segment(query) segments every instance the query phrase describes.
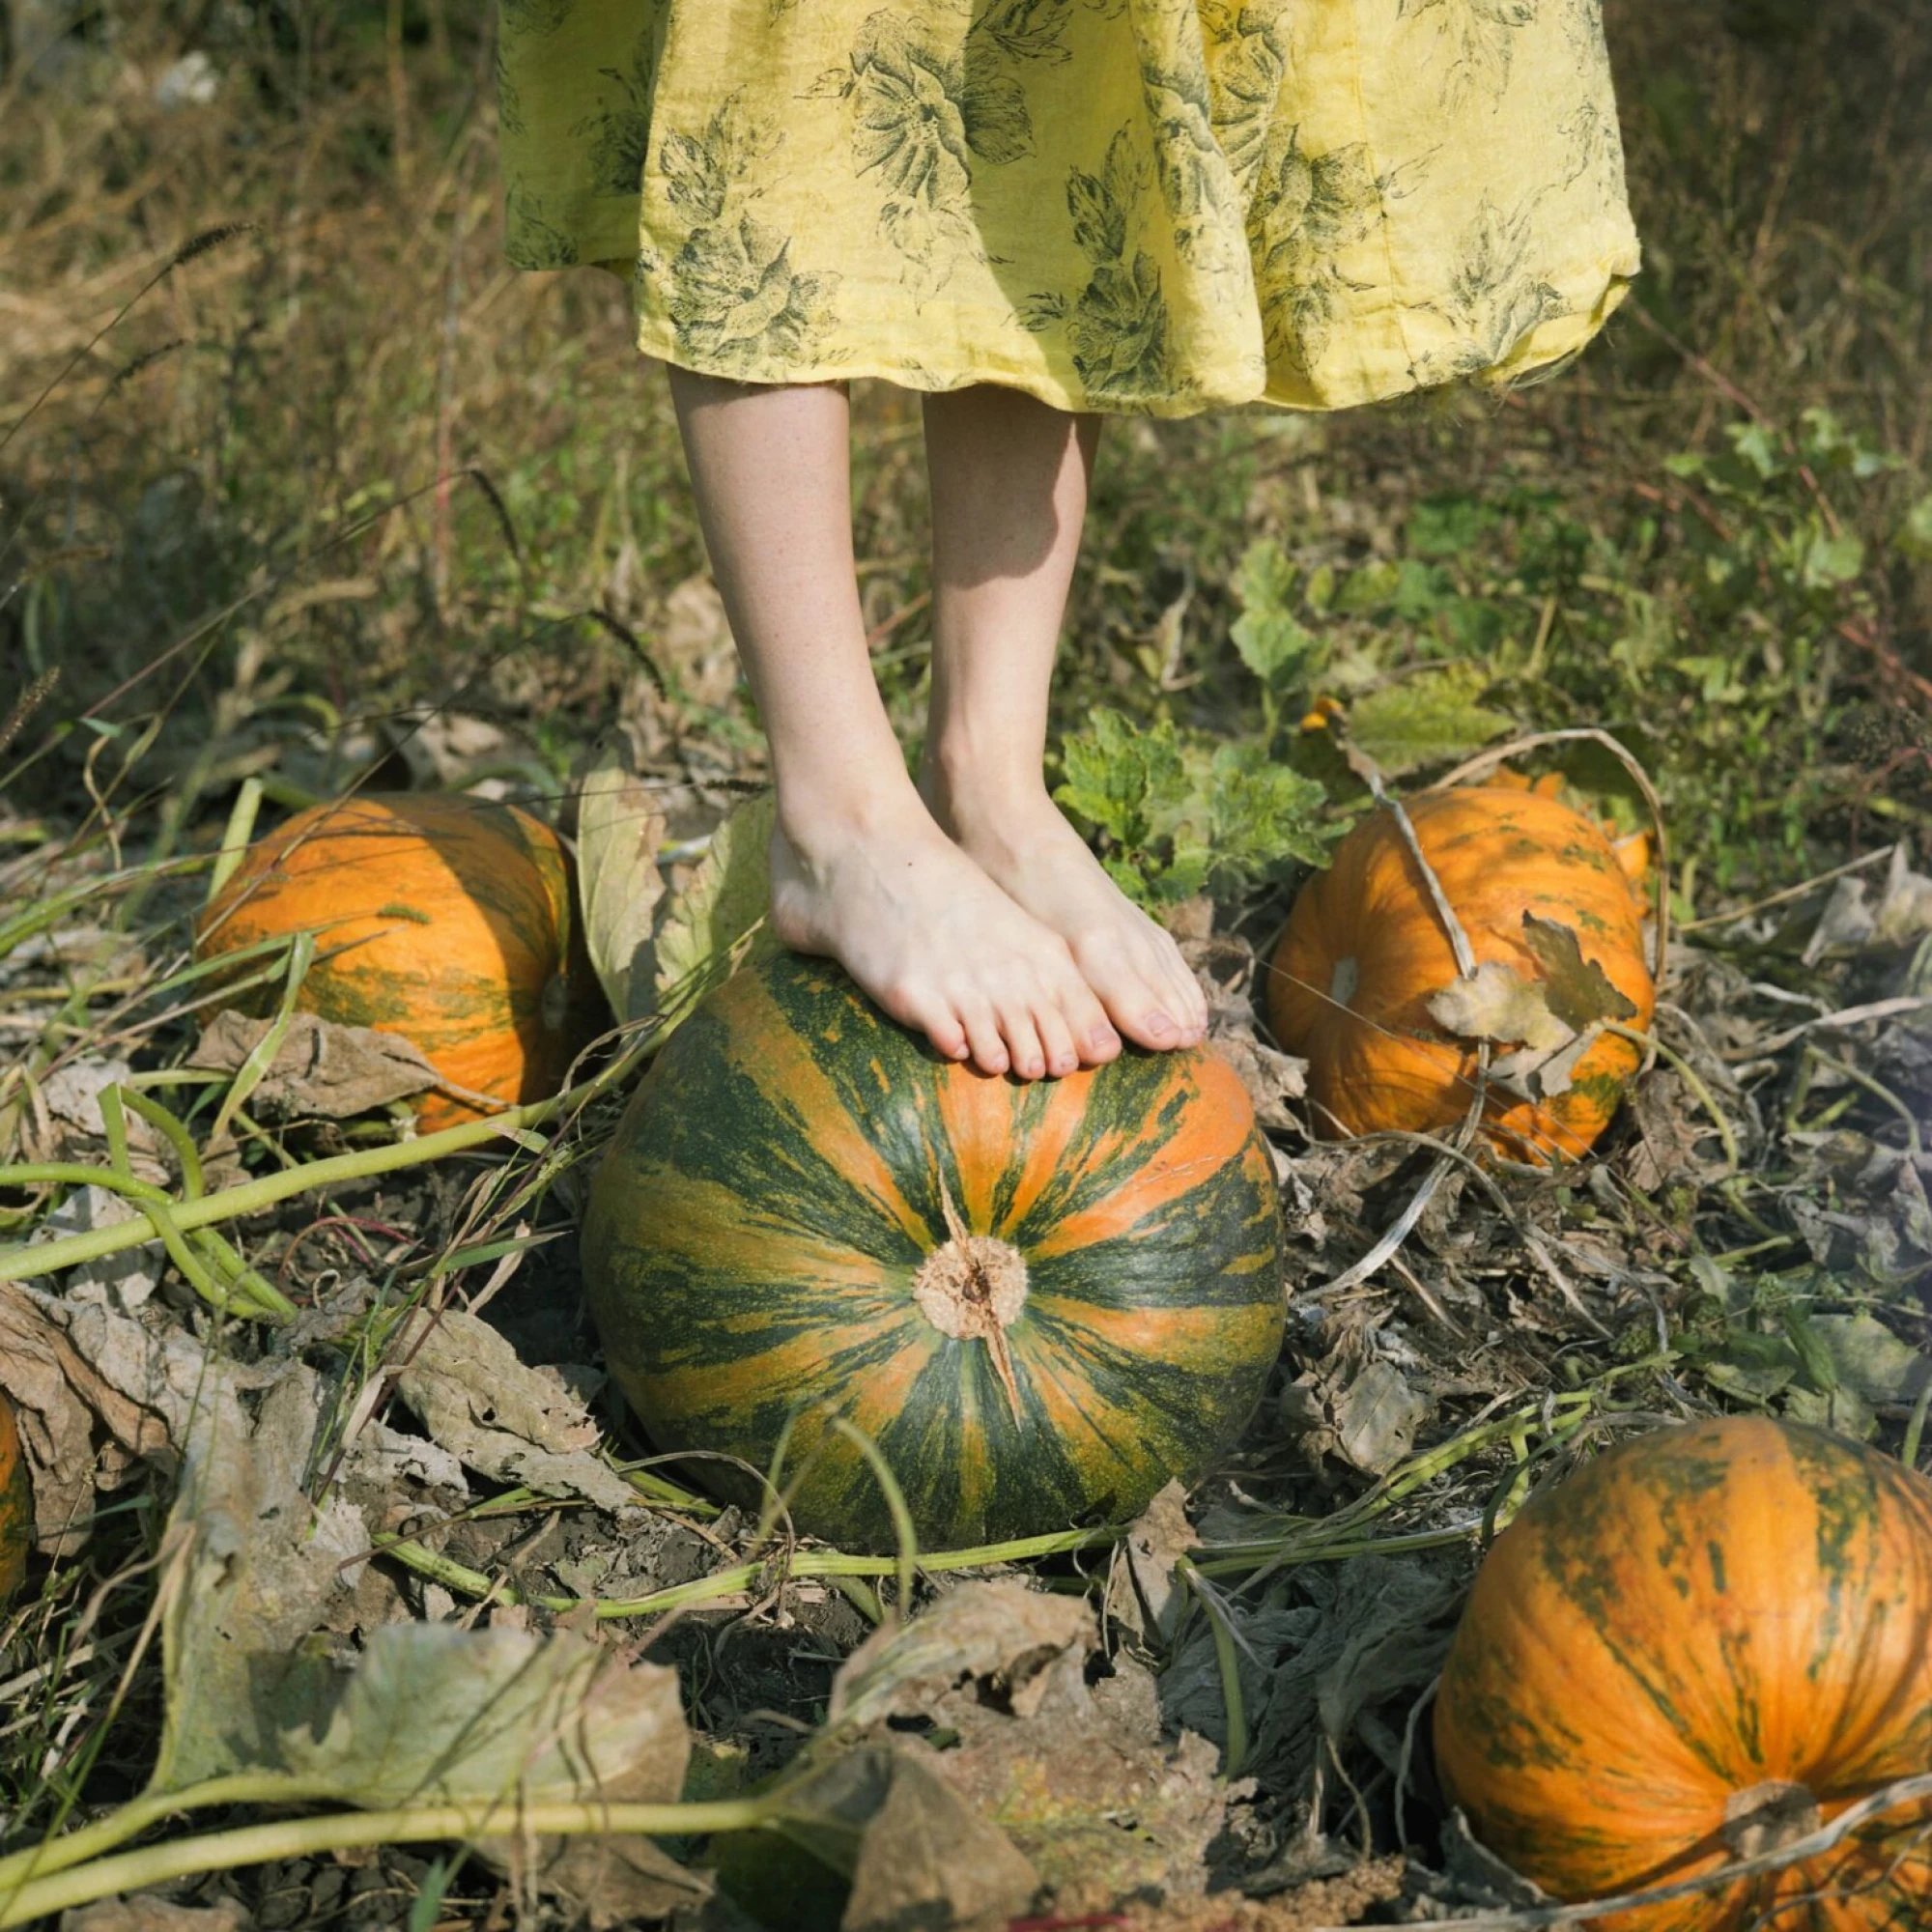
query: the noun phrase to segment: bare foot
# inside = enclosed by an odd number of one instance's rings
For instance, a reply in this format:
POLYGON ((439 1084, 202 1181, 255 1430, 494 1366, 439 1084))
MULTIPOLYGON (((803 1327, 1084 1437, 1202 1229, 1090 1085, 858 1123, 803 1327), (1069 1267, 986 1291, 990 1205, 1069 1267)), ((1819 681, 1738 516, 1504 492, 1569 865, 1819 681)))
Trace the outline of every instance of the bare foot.
POLYGON ((1063 939, 1020 908, 941 832, 909 783, 901 796, 861 811, 787 811, 771 844, 772 919, 779 937, 798 951, 837 957, 862 988, 896 1020, 925 1034, 944 1056, 971 1061, 986 1073, 1037 1078, 1113 1059, 1122 1041, 1063 939))
POLYGON ((1121 1033, 1148 1048, 1168 1049, 1198 1044, 1205 1036, 1208 1014, 1205 996, 1171 936, 1125 897, 1042 788, 977 789, 947 781, 929 768, 919 783, 936 821, 1013 901, 1062 937, 1079 970, 1121 1033))

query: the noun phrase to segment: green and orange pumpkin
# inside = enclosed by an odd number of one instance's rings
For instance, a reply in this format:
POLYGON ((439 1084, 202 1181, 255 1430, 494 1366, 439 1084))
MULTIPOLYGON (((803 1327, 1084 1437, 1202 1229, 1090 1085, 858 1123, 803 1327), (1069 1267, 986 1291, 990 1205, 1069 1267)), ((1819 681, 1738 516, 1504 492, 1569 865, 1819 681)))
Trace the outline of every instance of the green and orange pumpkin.
POLYGON ((306 929, 316 934, 316 955, 299 993, 299 1005, 326 1019, 395 1033, 413 1042, 447 1084, 415 1102, 418 1124, 426 1133, 556 1093, 574 1057, 595 1030, 599 997, 579 932, 566 852, 553 830, 513 806, 460 794, 362 795, 309 808, 253 845, 196 924, 196 956, 212 960, 306 929))
MULTIPOLYGON (((1438 1133, 1465 1116, 1479 1068, 1475 1043, 1444 1032, 1428 1002, 1460 978, 1454 950, 1424 875, 1391 812, 1378 810, 1350 830, 1325 869, 1303 886, 1273 953, 1266 996, 1270 1024, 1282 1047, 1308 1060, 1308 1090, 1318 1129, 1356 1135, 1379 1130, 1438 1133)), ((1501 963, 1530 980, 1546 973, 1525 936, 1524 915, 1570 928, 1584 961, 1596 964, 1632 1009, 1629 1031, 1648 1028, 1656 998, 1642 933, 1642 910, 1629 873, 1644 865, 1648 846, 1620 853, 1598 825, 1560 800, 1519 782, 1440 790, 1405 802, 1417 842, 1468 939, 1476 963, 1501 963)), ((1485 1099, 1484 1132, 1492 1147, 1510 1158, 1538 1163, 1581 1156, 1605 1127, 1641 1056, 1638 1046, 1623 1035, 1603 1031, 1570 1068, 1568 1089, 1532 1101, 1493 1086, 1485 1099)))
MULTIPOLYGON (((1561 1901, 1605 1898, 1706 1873, 1741 1853, 1776 1850, 1897 1779, 1932 1771, 1932 1484, 1891 1457, 1820 1431, 1751 1416, 1661 1430, 1628 1441, 1530 1501, 1484 1560, 1442 1673, 1433 1722, 1441 1784, 1485 1845, 1561 1901)), ((1862 1932, 1932 1925, 1932 1800, 1881 1811, 1832 1850, 1731 1886, 1593 1918, 1600 1932, 1862 1932)))
MULTIPOLYGON (((868 1438, 893 1470, 924 1548, 963 1547, 1133 1516, 1169 1479, 1200 1476, 1250 1417, 1279 1348, 1285 1316, 1273 1166, 1237 1076, 1211 1052, 1140 1053, 1049 1083, 989 1078, 947 1061, 879 1013, 838 967, 787 953, 747 969, 713 995, 672 1037, 624 1115, 592 1187, 582 1242, 586 1290, 613 1378, 661 1448, 718 1451, 762 1472, 785 1444, 779 1479, 799 1527, 851 1548, 891 1548, 895 1533, 880 1483, 836 1415, 868 1438)), ((693 1476, 715 1482, 724 1464, 694 1461, 693 1476)))

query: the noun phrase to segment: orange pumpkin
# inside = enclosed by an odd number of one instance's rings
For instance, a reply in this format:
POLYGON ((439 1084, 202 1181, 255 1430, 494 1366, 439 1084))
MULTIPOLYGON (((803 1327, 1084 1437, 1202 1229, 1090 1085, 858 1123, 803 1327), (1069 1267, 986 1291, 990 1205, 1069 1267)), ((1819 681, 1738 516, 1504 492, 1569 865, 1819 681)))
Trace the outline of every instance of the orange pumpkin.
POLYGON ((21 1584, 33 1533, 34 1513, 28 1473, 11 1402, 0 1394, 0 1605, 12 1599, 21 1584))
MULTIPOLYGON (((1273 955, 1268 986, 1269 1020, 1282 1046, 1309 1061, 1308 1088, 1318 1125, 1350 1135, 1387 1129, 1433 1133, 1454 1125, 1466 1112, 1478 1065, 1475 1044, 1446 1032, 1430 1013, 1428 1000, 1460 978, 1453 949, 1420 869, 1390 811, 1377 810, 1344 838, 1329 867, 1302 888, 1273 955)), ((1480 964, 1499 961, 1528 980, 1545 977, 1523 928, 1525 914, 1571 928, 1583 960, 1595 962, 1635 1010, 1630 1027, 1647 1027, 1656 997, 1643 948, 1641 908, 1616 852, 1597 825, 1552 797, 1518 786, 1481 786, 1425 794, 1405 804, 1415 836, 1480 964)), ((1485 1133, 1492 1146, 1511 1158, 1538 1162, 1580 1156, 1605 1126, 1640 1057, 1636 1045, 1605 1032, 1577 1059, 1567 1091, 1533 1101, 1493 1087, 1485 1106, 1485 1133)))
MULTIPOLYGON (((1646 891, 1652 876, 1653 839, 1647 829, 1619 835, 1607 821, 1603 828, 1633 889, 1641 894, 1646 891)), ((1508 767, 1501 767, 1479 781, 1484 786, 1533 792, 1539 796, 1561 800, 1565 784, 1561 773, 1549 772, 1534 780, 1508 767)))
MULTIPOLYGON (((1890 1782, 1932 1767, 1932 1484, 1892 1458, 1820 1431, 1742 1416, 1655 1432, 1624 1443, 1529 1502, 1485 1559, 1445 1664, 1433 1718, 1440 1781, 1481 1841, 1560 1900, 1578 1901, 1656 1887, 1714 1869, 1735 1855, 1786 1845, 1890 1782)), ((1932 1924, 1932 1801, 1882 1811, 1829 1852, 1729 1887, 1591 1919, 1600 1932, 1857 1932, 1932 1924)))
POLYGON ((516 807, 457 794, 365 795, 309 809, 253 846, 197 923, 196 956, 213 959, 266 940, 312 929, 318 951, 299 996, 301 1006, 327 1019, 396 1033, 413 1041, 448 1084, 415 1102, 419 1125, 426 1133, 556 1093, 575 1054, 594 1029, 597 995, 574 916, 570 867, 555 833, 516 807))

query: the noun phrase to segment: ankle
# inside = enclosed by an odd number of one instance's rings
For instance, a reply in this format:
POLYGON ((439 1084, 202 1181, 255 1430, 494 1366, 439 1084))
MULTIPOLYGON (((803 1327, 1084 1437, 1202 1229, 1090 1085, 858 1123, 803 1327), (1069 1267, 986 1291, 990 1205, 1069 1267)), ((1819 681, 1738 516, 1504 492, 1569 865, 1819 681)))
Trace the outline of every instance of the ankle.
POLYGON ((921 761, 917 786, 929 805, 950 816, 1003 820, 1031 815, 1049 804, 1042 764, 1005 753, 988 755, 953 742, 929 741, 921 761))
POLYGON ((902 828, 909 814, 928 817, 927 808, 901 766, 898 772, 865 775, 841 774, 780 781, 776 786, 777 829, 799 856, 808 861, 827 856, 857 841, 872 841, 895 828, 902 828))

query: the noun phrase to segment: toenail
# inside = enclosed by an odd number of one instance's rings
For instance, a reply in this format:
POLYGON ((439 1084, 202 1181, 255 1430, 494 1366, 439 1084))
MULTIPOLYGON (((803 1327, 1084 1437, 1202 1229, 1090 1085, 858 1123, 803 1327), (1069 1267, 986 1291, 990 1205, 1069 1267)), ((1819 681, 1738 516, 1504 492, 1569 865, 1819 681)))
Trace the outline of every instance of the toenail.
POLYGON ((1021 1064, 1019 1070, 1024 1077, 1032 1079, 1040 1077, 1043 1071, 1042 1064, 1037 1060, 1029 1060, 1021 1064))
POLYGON ((1144 1022, 1146 1030, 1159 1038, 1178 1034, 1179 1030, 1171 1017, 1162 1010, 1156 1009, 1147 1015, 1144 1022))
POLYGON ((1056 1057, 1051 1064, 1051 1071, 1056 1075, 1065 1075, 1071 1072, 1077 1065, 1077 1057, 1070 1055, 1061 1055, 1056 1057))
POLYGON ((1107 1053, 1116 1050, 1121 1043, 1118 1034, 1110 1027, 1095 1028, 1089 1036, 1090 1048, 1096 1053, 1107 1053))

